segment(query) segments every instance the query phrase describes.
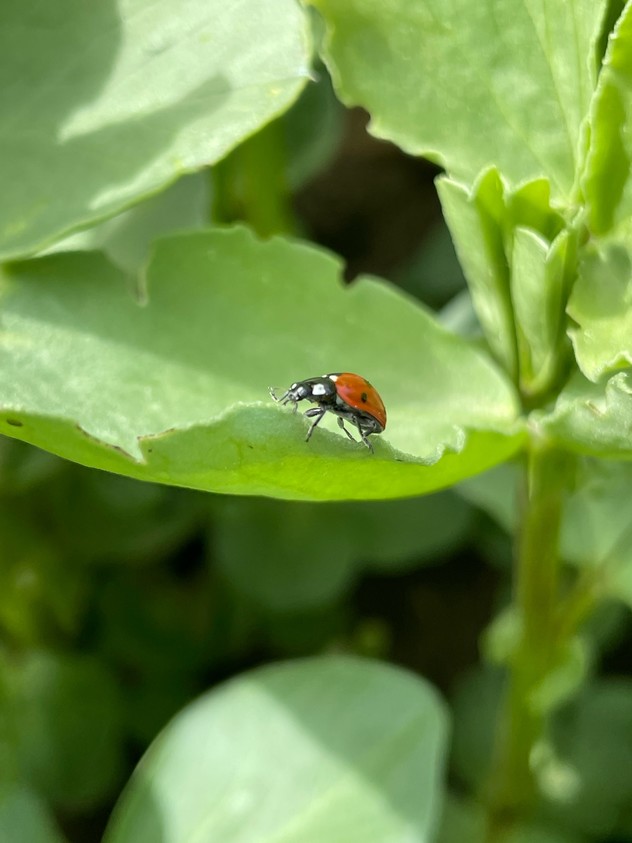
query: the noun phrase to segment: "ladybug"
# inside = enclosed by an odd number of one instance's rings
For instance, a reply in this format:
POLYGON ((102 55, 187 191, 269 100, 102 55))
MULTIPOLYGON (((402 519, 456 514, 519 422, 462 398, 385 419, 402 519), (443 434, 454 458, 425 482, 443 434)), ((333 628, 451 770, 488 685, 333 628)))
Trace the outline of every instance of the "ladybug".
POLYGON ((313 420, 307 434, 305 442, 309 440, 313 432, 328 410, 338 417, 338 424, 352 441, 357 442, 344 425, 345 420, 357 427, 362 442, 373 453, 373 448, 367 437, 372 434, 382 433, 386 426, 387 417, 383 401, 376 390, 365 378, 353 373, 333 373, 296 382, 278 398, 273 388, 269 391, 273 399, 283 405, 292 403, 295 413, 299 402, 305 399, 317 405, 307 410, 304 415, 313 420))

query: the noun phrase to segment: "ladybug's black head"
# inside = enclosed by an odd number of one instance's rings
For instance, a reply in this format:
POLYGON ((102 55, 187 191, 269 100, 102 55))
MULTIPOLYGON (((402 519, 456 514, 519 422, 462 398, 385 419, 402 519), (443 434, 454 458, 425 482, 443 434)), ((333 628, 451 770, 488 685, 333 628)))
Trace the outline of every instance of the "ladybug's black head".
POLYGON ((290 387, 281 397, 277 399, 273 390, 271 394, 279 403, 286 404, 291 402, 295 404, 305 399, 317 403, 329 403, 336 398, 336 391, 335 382, 328 377, 315 377, 294 383, 290 387))
POLYGON ((336 393, 335 383, 329 377, 314 377, 293 384, 288 391, 288 398, 292 401, 298 401, 306 399, 319 403, 335 397, 336 393))

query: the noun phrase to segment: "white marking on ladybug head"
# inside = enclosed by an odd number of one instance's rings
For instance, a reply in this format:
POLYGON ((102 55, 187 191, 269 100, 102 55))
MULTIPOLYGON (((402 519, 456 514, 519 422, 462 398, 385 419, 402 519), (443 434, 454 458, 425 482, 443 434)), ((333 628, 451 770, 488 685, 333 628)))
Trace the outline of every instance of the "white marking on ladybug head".
POLYGON ((323 376, 326 377, 335 383, 338 379, 338 375, 334 374, 330 374, 323 376))
POLYGON ((325 385, 316 383, 312 388, 312 394, 315 395, 325 395, 327 392, 325 385))

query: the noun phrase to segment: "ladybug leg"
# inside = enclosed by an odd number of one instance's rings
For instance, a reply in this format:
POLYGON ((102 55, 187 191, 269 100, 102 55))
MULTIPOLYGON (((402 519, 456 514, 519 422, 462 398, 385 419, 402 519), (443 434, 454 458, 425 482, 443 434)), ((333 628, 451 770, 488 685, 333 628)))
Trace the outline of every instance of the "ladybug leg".
POLYGON ((360 434, 361 440, 365 446, 369 449, 372 454, 374 451, 372 444, 368 439, 366 434, 359 421, 357 425, 360 434))
POLYGON ((303 414, 309 418, 314 418, 314 421, 312 422, 307 434, 305 441, 308 442, 311 437, 314 430, 319 423, 327 412, 326 408, 319 407, 315 407, 308 410, 303 414))
POLYGON ((345 433, 350 440, 354 442, 357 442, 344 425, 344 420, 340 417, 338 417, 337 422, 339 426, 345 433))

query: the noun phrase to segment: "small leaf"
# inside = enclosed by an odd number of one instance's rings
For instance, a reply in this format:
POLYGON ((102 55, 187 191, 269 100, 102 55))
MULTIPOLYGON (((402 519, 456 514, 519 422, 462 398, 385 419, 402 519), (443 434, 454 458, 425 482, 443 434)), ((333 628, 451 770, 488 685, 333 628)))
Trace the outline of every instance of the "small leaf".
POLYGON ((3 432, 82 463, 144 479, 208 490, 307 499, 353 499, 397 497, 434 491, 509 457, 523 442, 515 393, 487 356, 472 344, 443 330, 427 311, 385 283, 366 278, 344 288, 338 262, 320 250, 277 239, 260 243, 244 228, 178 236, 159 242, 148 275, 148 303, 140 305, 127 290, 123 277, 100 256, 92 253, 60 254, 7 268, 0 282, 4 332, 0 340, 0 426, 3 432), (274 403, 267 394, 269 384, 283 386, 318 373, 344 370, 360 372, 377 385, 390 415, 386 432, 375 444, 375 455, 347 440, 329 418, 306 444, 307 421, 274 403))
POLYGON ((578 326, 570 332, 578 364, 586 377, 595 382, 607 373, 632 364, 632 264, 629 250, 624 242, 610 241, 585 249, 580 266, 579 276, 573 288, 568 305, 568 313, 578 326))
POLYGON ((503 184, 499 173, 492 169, 483 174, 472 191, 452 179, 444 177, 437 180, 437 188, 445 217, 455 243, 455 247, 468 282, 474 306, 491 348, 512 377, 516 377, 518 363, 514 320, 511 303, 509 284, 509 269, 504 249, 501 221, 504 215, 503 184))
POLYGON ((568 355, 564 346, 567 342, 563 332, 566 301, 576 259, 575 234, 564 227, 563 218, 551 207, 549 183, 544 179, 526 183, 513 191, 494 167, 481 174, 471 190, 447 177, 437 179, 437 186, 446 218, 470 288, 473 302, 490 347, 513 379, 520 383, 521 394, 532 397, 546 392, 564 367, 568 355))
POLYGON ((328 657, 259 669, 203 696, 177 716, 150 748, 115 809, 104 843, 194 843, 197 839, 264 843, 282 839, 288 843, 319 843, 336 839, 369 843, 430 843, 439 808, 439 782, 442 772, 446 735, 445 711, 433 691, 418 678, 389 666, 350 658, 328 657), (271 763, 282 747, 282 763, 271 763))
POLYGON ((588 149, 584 175, 584 191, 590 212, 590 224, 594 232, 603 234, 632 215, 632 182, 629 177, 632 164, 632 140, 630 136, 632 125, 632 4, 627 3, 610 37, 590 110, 589 130, 590 144, 588 149))
POLYGON ((563 319, 566 300, 566 267, 569 251, 570 233, 564 229, 551 244, 529 228, 517 227, 514 232, 512 260, 511 294, 518 330, 521 388, 526 395, 535 395, 546 391, 555 380, 566 361, 564 342, 568 343, 563 331, 563 319))

